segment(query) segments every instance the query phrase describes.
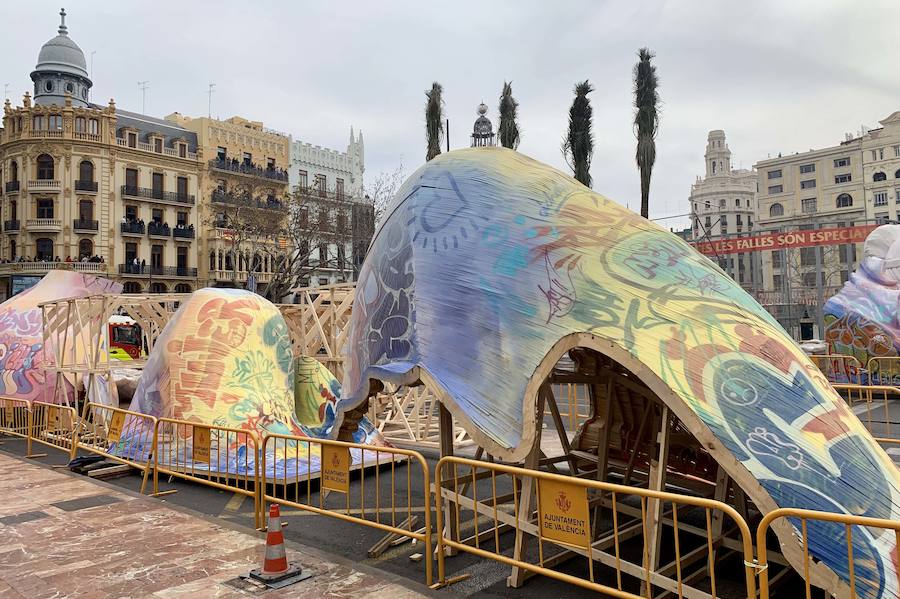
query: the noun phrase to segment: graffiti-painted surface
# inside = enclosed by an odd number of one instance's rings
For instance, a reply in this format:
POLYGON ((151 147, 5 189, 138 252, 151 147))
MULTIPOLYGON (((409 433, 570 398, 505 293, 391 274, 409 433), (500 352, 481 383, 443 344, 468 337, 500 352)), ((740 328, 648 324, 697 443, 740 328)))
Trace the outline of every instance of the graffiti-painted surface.
MULTIPOLYGON (((896 468, 812 363, 767 312, 711 262, 674 235, 548 167, 510 150, 480 148, 445 153, 419 169, 403 186, 376 237, 360 273, 351 329, 344 395, 338 405, 338 417, 365 401, 371 377, 402 385, 419 366, 447 392, 455 415, 474 426, 490 453, 500 450, 516 460, 525 457, 535 424, 533 410, 522 402, 529 378, 558 339, 584 331, 623 350, 683 402, 678 411, 719 438, 711 453, 729 469, 746 468, 761 484, 752 490, 756 504, 806 508, 889 518, 900 517, 900 482, 896 468)), ((894 539, 861 529, 854 534, 856 555, 865 560, 865 573, 857 560, 857 589, 861 596, 892 597, 899 591, 893 561, 894 539)), ((847 581, 845 546, 836 541, 844 529, 827 525, 810 550, 847 581)))
MULTIPOLYGON (((900 268, 892 262, 900 257, 900 225, 884 225, 872 232, 867 239, 864 248, 864 258, 841 291, 826 302, 824 308, 824 315, 826 327, 825 340, 828 344, 830 353, 854 356, 865 369, 872 358, 895 357, 900 355, 900 323, 898 319, 898 301, 900 297, 900 268)), ((895 380, 888 372, 886 378, 876 371, 872 373, 874 383, 893 384, 900 382, 900 376, 895 380)))
MULTIPOLYGON (((131 410, 150 415, 255 432, 260 439, 268 432, 306 437, 325 437, 333 424, 335 397, 341 390, 333 376, 316 361, 309 358, 294 361, 287 326, 277 307, 253 292, 230 289, 200 289, 181 305, 158 339, 149 357, 131 404, 131 410)), ((218 471, 241 472, 255 463, 253 456, 245 456, 247 449, 237 437, 231 437, 235 444, 225 458, 227 463, 194 466, 218 471)), ((378 443, 381 435, 365 420, 353 438, 362 443, 378 443)), ((180 440, 178 447, 183 462, 191 463, 192 438, 180 440)), ((305 465, 292 464, 288 471, 298 468, 304 472, 305 465)), ((312 452, 317 463, 318 445, 312 444, 312 452)), ((268 464, 275 466, 275 456, 269 456, 268 464)))
MULTIPOLYGON (((74 394, 74 386, 66 380, 64 395, 54 397, 53 392, 56 382, 52 372, 46 382, 42 368, 45 362, 53 357, 52 347, 43 347, 43 334, 42 315, 38 304, 70 297, 84 297, 96 294, 121 292, 123 285, 106 279, 69 271, 53 270, 46 275, 36 285, 16 295, 0 305, 0 396, 32 400, 64 402, 66 397, 71 401, 74 394), (51 391, 44 396, 45 386, 51 391)), ((74 340, 71 330, 68 345, 73 351, 85 348, 84 342, 74 340)), ((72 354, 66 358, 67 363, 85 362, 84 357, 72 354)))

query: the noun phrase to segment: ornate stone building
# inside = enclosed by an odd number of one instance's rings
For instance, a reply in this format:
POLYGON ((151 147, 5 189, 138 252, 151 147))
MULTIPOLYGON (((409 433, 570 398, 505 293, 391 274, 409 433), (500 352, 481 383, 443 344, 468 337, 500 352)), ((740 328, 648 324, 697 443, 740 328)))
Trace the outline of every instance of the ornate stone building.
POLYGON ((88 76, 84 54, 68 34, 63 10, 58 35, 42 46, 32 78, 34 95, 26 93, 20 108, 5 102, 0 147, 0 170, 3 231, 0 244, 0 296, 22 290, 51 269, 64 268, 100 274, 121 280, 129 292, 191 291, 197 287, 197 258, 195 234, 199 224, 196 204, 202 164, 195 133, 170 122, 117 109, 112 99, 105 107, 88 102, 91 81, 88 76))

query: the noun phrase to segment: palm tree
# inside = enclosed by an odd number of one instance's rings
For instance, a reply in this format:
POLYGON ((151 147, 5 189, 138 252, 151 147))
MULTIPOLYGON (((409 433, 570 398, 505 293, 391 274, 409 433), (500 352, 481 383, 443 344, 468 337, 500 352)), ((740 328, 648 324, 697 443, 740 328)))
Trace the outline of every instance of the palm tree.
POLYGON ((500 142, 503 147, 513 149, 517 149, 520 141, 519 129, 516 121, 518 102, 513 98, 511 88, 511 83, 504 82, 502 93, 500 97, 499 110, 500 120, 498 133, 500 142))
POLYGON ((647 48, 641 48, 638 53, 639 61, 635 64, 633 72, 634 76, 635 109, 634 126, 637 139, 636 156, 636 162, 640 172, 641 194, 641 215, 645 218, 649 218, 649 193, 651 177, 656 155, 655 138, 658 131, 659 119, 658 106, 659 98, 657 90, 658 82, 656 67, 651 64, 651 60, 655 55, 647 48))
POLYGON ((594 90, 587 79, 574 87, 575 97, 569 112, 569 125, 568 134, 564 139, 561 148, 565 159, 572 170, 574 178, 590 188, 591 184, 590 166, 593 150, 593 140, 591 131, 592 109, 587 95, 594 90))
POLYGON ((441 153, 441 139, 443 132, 443 115, 442 86, 437 82, 433 82, 431 90, 425 92, 427 100, 425 113, 426 123, 426 135, 427 145, 426 162, 430 160, 441 153))

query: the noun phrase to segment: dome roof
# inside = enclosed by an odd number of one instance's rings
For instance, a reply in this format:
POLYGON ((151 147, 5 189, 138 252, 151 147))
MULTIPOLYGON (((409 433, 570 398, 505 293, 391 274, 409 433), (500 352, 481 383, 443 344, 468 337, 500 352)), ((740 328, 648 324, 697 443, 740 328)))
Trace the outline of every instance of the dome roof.
POLYGON ((477 109, 479 116, 474 123, 473 132, 476 135, 489 135, 493 134, 491 120, 485 116, 488 111, 488 107, 482 102, 477 109))
POLYGON ((44 44, 39 52, 38 61, 32 76, 33 80, 36 73, 45 72, 60 72, 88 78, 88 74, 86 60, 83 52, 80 48, 68 35, 65 23, 65 10, 60 11, 61 23, 58 31, 58 35, 44 44))

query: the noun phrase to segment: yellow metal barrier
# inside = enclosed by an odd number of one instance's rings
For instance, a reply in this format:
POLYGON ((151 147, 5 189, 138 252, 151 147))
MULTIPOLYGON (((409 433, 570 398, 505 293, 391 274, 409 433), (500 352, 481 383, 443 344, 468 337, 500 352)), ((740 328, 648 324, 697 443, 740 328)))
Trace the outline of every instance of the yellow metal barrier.
POLYGON ((260 489, 259 442, 256 433, 251 431, 165 418, 158 418, 156 425, 156 444, 153 463, 153 493, 158 496, 158 474, 166 474, 253 498, 255 527, 260 528, 260 489))
POLYGON ((553 385, 554 396, 557 398, 557 402, 560 407, 560 415, 568 430, 575 430, 581 423, 590 418, 590 400, 587 385, 579 383, 562 383, 553 385), (565 403, 561 400, 565 396, 565 403), (566 408, 563 412, 563 404, 566 408))
POLYGON ((31 402, 31 417, 30 436, 32 441, 65 451, 69 454, 70 460, 74 458, 76 449, 75 432, 78 416, 74 408, 68 406, 38 402, 31 402))
POLYGON ((30 435, 29 437, 31 408, 30 402, 26 400, 0 397, 0 435, 5 435, 21 437, 27 439, 29 444, 28 450, 30 454, 30 435))
POLYGON ((862 366, 858 359, 853 356, 838 354, 826 354, 824 355, 809 355, 810 359, 830 382, 834 383, 849 384, 860 384, 863 382, 860 377, 862 366))
POLYGON ((892 386, 878 385, 862 385, 832 384, 834 388, 845 397, 850 407, 865 424, 867 428, 876 440, 889 443, 895 440, 890 412, 890 400, 895 399, 900 399, 900 388, 892 386), (881 408, 883 421, 873 418, 873 414, 879 407, 881 408), (857 411, 865 405, 865 412, 857 411))
POLYGON ((870 383, 893 386, 900 383, 900 357, 895 356, 872 357, 867 364, 867 370, 870 383))
POLYGON ((266 435, 263 442, 263 511, 267 501, 373 528, 402 537, 409 537, 424 544, 423 558, 425 562, 427 585, 432 583, 433 572, 430 479, 428 464, 420 453, 409 450, 286 435, 266 435), (351 468, 361 471, 358 494, 350 488, 351 468), (370 493, 367 498, 365 470, 369 466, 375 466, 374 481, 368 481, 370 493), (397 458, 406 458, 405 475, 397 473, 397 458), (413 481, 422 485, 416 494, 425 493, 421 500, 414 499, 413 481), (384 458, 389 458, 390 473, 381 473, 380 464, 387 464, 384 458), (422 513, 424 528, 416 528, 418 512, 422 513), (313 493, 312 483, 319 479, 319 493, 313 493), (339 502, 328 501, 334 495, 343 500, 339 502), (421 471, 413 478, 413 471, 416 467, 421 471), (381 486, 390 486, 386 492, 381 486))
MULTIPOLYGON (((769 599, 769 573, 767 565, 767 534, 773 522, 781 518, 799 519, 799 527, 794 525, 801 542, 803 558, 803 576, 806 598, 811 599, 810 552, 810 522, 814 523, 819 533, 825 532, 820 528, 826 523, 842 524, 847 558, 847 570, 849 581, 850 597, 865 596, 875 596, 876 588, 871 588, 873 582, 856 575, 856 558, 853 539, 855 526, 886 531, 894 531, 896 546, 900 547, 900 521, 790 508, 781 508, 768 513, 762 520, 757 529, 756 540, 759 558, 760 584, 760 599, 769 599), (860 585, 864 591, 858 595, 860 585)), ((836 549, 833 529, 822 542, 836 549)), ((872 567, 865 556, 859 556, 866 566, 872 567)), ((846 596, 831 588, 830 593, 835 596, 846 596)), ((865 532, 858 529, 857 534, 865 532)), ((811 533, 814 539, 817 533, 811 533)))
POLYGON ((743 518, 730 506, 718 501, 591 480, 458 457, 442 457, 435 472, 438 542, 438 584, 446 583, 445 550, 464 551, 514 567, 510 585, 526 571, 611 596, 629 598, 656 596, 655 587, 683 596, 717 596, 716 566, 725 551, 735 551, 743 560, 747 598, 756 596, 752 533, 743 518), (660 567, 661 521, 672 530, 673 559, 660 567), (586 558, 586 578, 550 568, 579 555, 586 558), (614 587, 597 581, 594 562, 615 570, 614 587), (529 536, 538 541, 537 564, 526 559, 525 543, 529 536), (687 586, 705 576, 707 592, 687 586), (505 546, 500 537, 514 531, 514 544, 505 546), (561 552, 548 557, 547 544, 564 548, 561 552), (471 514, 472 523, 461 521, 461 513, 471 514), (471 536, 463 541, 462 529, 471 530, 471 536), (628 561, 629 557, 640 555, 640 563, 628 561), (627 590, 626 586, 635 590, 639 585, 641 596, 627 590), (532 498, 536 499, 536 516, 533 516, 532 498), (726 526, 725 515, 733 525, 726 526), (733 531, 737 538, 726 536, 733 531))
POLYGON ((78 425, 75 436, 78 449, 101 455, 118 462, 129 465, 142 471, 143 475, 140 492, 145 490, 156 444, 157 418, 148 415, 94 403, 87 403, 84 408, 83 416, 78 425))

